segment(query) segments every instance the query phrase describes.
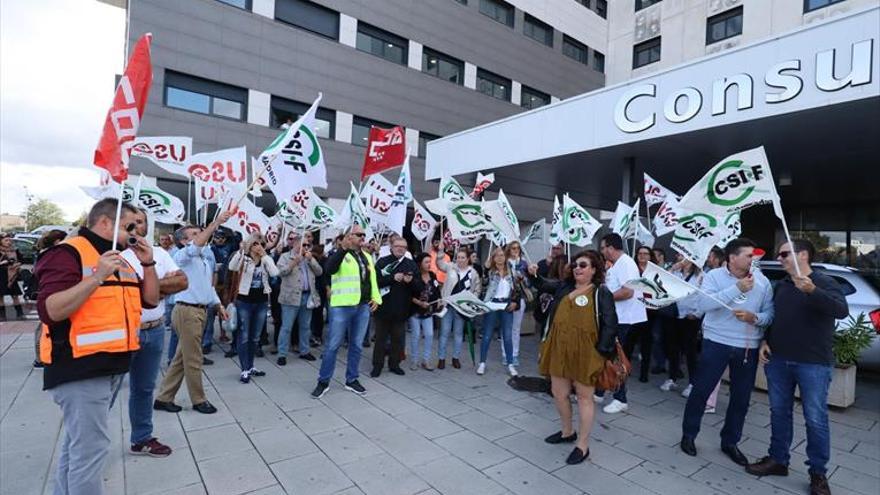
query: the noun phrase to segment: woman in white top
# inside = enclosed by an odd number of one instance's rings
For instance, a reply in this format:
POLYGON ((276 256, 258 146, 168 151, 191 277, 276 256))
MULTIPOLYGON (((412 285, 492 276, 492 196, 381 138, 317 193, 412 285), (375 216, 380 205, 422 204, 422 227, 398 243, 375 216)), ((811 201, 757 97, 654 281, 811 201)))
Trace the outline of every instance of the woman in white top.
MULTIPOLYGON (((487 282, 487 290, 482 300, 499 308, 484 315, 480 353, 480 362, 475 373, 479 375, 484 375, 486 367, 486 360, 489 348, 496 326, 500 327, 503 345, 505 349, 505 355, 513 355, 511 332, 513 317, 519 306, 521 295, 517 288, 512 270, 504 250, 499 247, 492 252, 491 263, 486 276, 487 282)), ((518 375, 515 365, 508 363, 507 367, 509 375, 514 376, 518 375)))
MULTIPOLYGON (((470 265, 468 249, 462 248, 456 253, 455 264, 449 263, 438 257, 437 262, 438 268, 446 273, 446 279, 442 288, 441 295, 444 300, 451 295, 467 290, 479 297, 481 282, 478 272, 470 265)), ((437 369, 445 369, 447 347, 450 331, 453 332, 452 366, 457 369, 461 368, 460 357, 462 348, 464 327, 468 319, 451 307, 447 306, 447 310, 442 319, 439 341, 437 369)))
POLYGON ((251 376, 264 376, 266 373, 254 367, 254 357, 258 338, 266 319, 268 300, 268 296, 271 292, 269 277, 278 276, 279 271, 271 257, 265 251, 266 244, 262 236, 256 232, 243 241, 241 250, 235 253, 229 261, 229 270, 239 275, 235 302, 239 326, 237 347, 241 368, 240 382, 248 383, 251 376))

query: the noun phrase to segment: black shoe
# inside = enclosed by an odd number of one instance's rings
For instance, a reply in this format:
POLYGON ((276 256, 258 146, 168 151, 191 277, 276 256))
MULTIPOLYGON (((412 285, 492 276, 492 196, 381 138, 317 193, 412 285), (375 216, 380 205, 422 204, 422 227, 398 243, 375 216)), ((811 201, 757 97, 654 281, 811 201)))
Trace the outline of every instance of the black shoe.
POLYGON ((689 437, 683 436, 680 443, 680 449, 686 454, 690 456, 697 456, 697 451, 694 443, 694 439, 689 437))
POLYGON ((363 342, 363 346, 364 348, 368 348, 371 347, 371 342, 368 340, 367 340, 363 342))
POLYGON ((266 372, 265 372, 254 367, 253 367, 247 372, 252 376, 261 377, 266 375, 266 372))
POLYGON ((34 360, 33 365, 34 368, 44 368, 45 366, 45 364, 38 360, 34 360))
POLYGON ((759 476, 767 476, 771 475, 782 476, 788 476, 788 466, 778 463, 769 456, 765 456, 757 462, 752 464, 748 464, 745 468, 746 472, 752 475, 759 476))
POLYGON ((255 356, 258 357, 264 357, 265 355, 263 350, 261 349, 263 348, 258 348, 255 352, 255 356))
POLYGON ((210 354, 212 350, 211 346, 204 346, 202 349, 204 355, 210 354))
POLYGON ((381 368, 377 368, 375 367, 371 370, 370 375, 370 377, 373 378, 379 377, 381 374, 381 368))
POLYGON ((317 347, 321 345, 321 341, 313 337, 311 338, 310 339, 310 346, 313 347, 317 347))
POLYGON ((578 464, 582 462, 589 457, 589 450, 588 448, 585 454, 579 447, 575 447, 566 460, 566 464, 573 465, 578 464))
POLYGON ((831 493, 826 476, 822 474, 814 473, 810 473, 810 495, 830 495, 831 493))
POLYGON ((321 382, 319 381, 316 387, 311 393, 312 398, 319 399, 324 396, 329 388, 329 383, 321 382))
POLYGON ((177 405, 172 402, 166 402, 155 400, 153 405, 153 409, 155 410, 168 411, 166 412, 176 413, 181 411, 182 407, 177 405))
POLYGON ((345 388, 350 391, 358 395, 362 396, 366 394, 366 389, 360 384, 358 380, 354 380, 345 384, 345 388))
POLYGON ((204 357, 203 358, 203 365, 213 365, 214 363, 214 361, 208 358, 204 357))
POLYGON ((399 367, 390 368, 390 372, 400 376, 404 376, 405 375, 405 371, 401 368, 398 366, 399 367))
POLYGON ((574 442, 577 438, 577 433, 573 433, 566 437, 563 436, 561 430, 545 438, 544 441, 549 444, 553 444, 570 443, 574 442))
POLYGON ((286 357, 282 356, 280 357, 278 357, 276 363, 280 366, 284 366, 287 364, 287 360, 286 357))
POLYGON ((224 357, 229 358, 237 356, 237 352, 234 350, 230 350, 224 353, 224 357))
POLYGON ((732 461, 741 466, 748 466, 749 462, 745 455, 740 451, 736 445, 730 445, 728 446, 722 446, 721 450, 729 457, 732 461))
POLYGON ((311 354, 312 353, 307 353, 305 354, 301 354, 299 357, 304 360, 309 361, 316 361, 316 357, 311 354))
POLYGON ((643 383, 647 383, 649 380, 649 378, 647 374, 641 374, 639 377, 639 382, 643 383))
POLYGON ((206 401, 204 402, 193 406, 194 410, 203 414, 213 414, 217 412, 217 409, 210 402, 206 401))

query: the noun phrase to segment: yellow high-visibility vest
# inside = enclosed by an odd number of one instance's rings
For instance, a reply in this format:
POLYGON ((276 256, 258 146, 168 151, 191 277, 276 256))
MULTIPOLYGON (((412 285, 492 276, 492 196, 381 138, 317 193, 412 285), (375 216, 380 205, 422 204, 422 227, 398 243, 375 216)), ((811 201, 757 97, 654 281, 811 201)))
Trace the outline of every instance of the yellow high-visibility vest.
MULTIPOLYGON (((338 271, 331 275, 331 290, 330 303, 331 307, 354 306, 359 304, 361 298, 360 275, 358 263, 354 256, 350 253, 346 253, 338 271)), ((371 287, 371 300, 379 305, 382 301, 379 292, 376 274, 371 255, 363 252, 367 262, 371 287)))

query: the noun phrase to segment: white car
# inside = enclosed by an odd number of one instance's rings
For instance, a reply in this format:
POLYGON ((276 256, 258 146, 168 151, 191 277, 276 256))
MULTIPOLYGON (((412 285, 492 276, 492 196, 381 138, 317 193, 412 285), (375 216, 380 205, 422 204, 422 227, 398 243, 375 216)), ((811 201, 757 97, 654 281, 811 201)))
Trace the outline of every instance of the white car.
POLYGON ((65 226, 61 225, 44 225, 33 229, 30 233, 31 235, 35 235, 39 237, 48 232, 52 230, 60 230, 69 233, 72 228, 70 225, 65 226))

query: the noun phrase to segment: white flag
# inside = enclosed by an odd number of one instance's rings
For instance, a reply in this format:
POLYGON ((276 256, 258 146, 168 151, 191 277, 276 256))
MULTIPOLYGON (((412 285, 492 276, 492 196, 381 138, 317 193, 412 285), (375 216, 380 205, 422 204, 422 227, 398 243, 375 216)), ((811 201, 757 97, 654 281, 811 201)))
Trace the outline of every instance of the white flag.
POLYGON ((686 297, 695 292, 695 288, 669 272, 649 261, 644 272, 640 278, 628 281, 624 285, 634 291, 637 299, 650 309, 658 309, 672 304, 686 297))
POLYGON ((543 218, 535 222, 530 226, 525 235, 522 239, 521 242, 523 245, 533 240, 544 240, 546 235, 546 220, 543 218))
POLYGON ((703 266, 712 248, 719 242, 726 232, 726 227, 713 214, 683 210, 680 206, 677 210, 678 220, 670 245, 676 251, 699 267, 703 266))
POLYGON ((282 214, 281 208, 278 213, 290 225, 305 228, 322 228, 330 226, 335 223, 337 215, 335 211, 328 205, 311 189, 306 189, 296 194, 286 210, 287 214, 282 214), (297 218, 285 218, 285 216, 293 216, 297 218))
POLYGON ((576 245, 581 247, 590 244, 595 234, 601 226, 601 223, 591 216, 588 211, 573 200, 566 194, 563 198, 563 207, 561 219, 561 240, 567 243, 576 245))
POLYGON ((483 201, 481 204, 482 214, 490 223, 495 233, 489 238, 499 245, 504 245, 519 239, 518 229, 515 229, 500 200, 492 201, 483 201))
POLYGON ((444 216, 448 214, 450 210, 451 201, 440 198, 435 198, 425 201, 424 206, 432 213, 439 216, 444 216))
POLYGON ((562 216, 562 207, 559 202, 558 196, 554 195, 554 201, 549 238, 550 244, 554 246, 563 241, 562 216))
MULTIPOLYGON (((185 211, 185 207, 180 199, 162 190, 158 186, 146 184, 139 178, 140 187, 133 186, 126 182, 123 191, 123 201, 132 203, 137 196, 139 205, 147 211, 150 218, 159 223, 174 224, 182 222, 185 211), (135 193, 138 188, 140 193, 135 193)), ((115 198, 119 197, 119 190, 120 184, 112 180, 106 184, 95 187, 80 186, 82 190, 94 199, 115 198)))
POLYGON ((147 137, 138 136, 134 138, 130 156, 146 158, 167 172, 187 178, 189 174, 186 164, 188 158, 192 153, 192 138, 179 136, 147 137))
POLYGON ((674 231, 678 221, 677 209, 678 205, 678 200, 674 197, 668 197, 661 205, 654 217, 653 221, 655 233, 659 236, 661 236, 674 231))
POLYGON ((506 307, 506 303, 486 303, 479 299, 470 290, 465 290, 449 296, 444 299, 447 304, 457 311, 463 316, 467 318, 472 318, 494 311, 502 310, 506 307))
POLYGON ((373 232, 363 204, 354 185, 350 182, 350 192, 342 211, 337 217, 335 225, 344 230, 356 224, 362 227, 368 240, 373 238, 373 232))
POLYGON ((727 215, 724 221, 725 231, 724 235, 717 244, 717 246, 723 249, 730 241, 740 236, 742 232, 742 227, 741 223, 740 212, 735 212, 727 215))
POLYGON ((226 149, 192 155, 186 160, 186 168, 193 179, 195 186, 195 194, 197 210, 207 204, 215 204, 228 191, 233 193, 239 197, 243 196, 248 185, 247 158, 246 147, 242 147, 226 149))
POLYGON ((461 240, 479 237, 485 235, 491 239, 497 229, 485 215, 482 204, 469 201, 450 202, 449 213, 445 216, 449 230, 453 238, 461 240))
MULTIPOLYGON (((252 156, 251 159, 251 164, 248 184, 252 184, 257 176, 262 167, 258 159, 252 156)), ((254 198, 262 197, 263 193, 262 189, 265 185, 265 182, 261 176, 260 179, 256 185, 255 183, 249 192, 251 193, 254 198)))
POLYGON ((671 197, 679 198, 678 196, 655 180, 646 173, 644 173, 644 195, 647 205, 651 206, 662 203, 671 197))
POLYGON ((469 196, 458 182, 452 177, 441 178, 439 190, 439 198, 451 201, 462 201, 469 198, 469 196))
POLYGON ((271 223, 270 219, 265 215, 261 209, 246 198, 242 199, 236 207, 232 204, 239 199, 230 193, 226 193, 222 203, 226 208, 231 210, 234 214, 222 225, 240 233, 245 238, 253 233, 257 233, 268 234, 271 223))
POLYGON ((377 224, 389 224, 389 216, 392 210, 393 200, 392 196, 395 191, 395 186, 390 183, 386 178, 379 174, 375 174, 368 177, 361 191, 360 196, 366 204, 366 212, 372 223, 377 224))
POLYGON ((411 230, 415 238, 419 240, 423 240, 431 234, 437 226, 437 222, 427 210, 414 199, 414 214, 411 226, 411 230))
POLYGON ((505 216, 515 232, 515 237, 509 241, 518 240, 520 233, 519 221, 511 205, 503 191, 504 190, 499 190, 499 194, 497 200, 498 204, 501 208, 505 216))
POLYGON ((410 171, 409 158, 409 153, 407 152, 406 157, 392 195, 390 209, 387 222, 384 223, 389 229, 401 235, 403 234, 403 228, 405 223, 407 210, 407 204, 413 199, 412 186, 412 179, 410 171))
POLYGON ((618 234, 624 239, 635 237, 637 230, 637 225, 638 209, 640 205, 640 197, 632 207, 619 201, 612 220, 611 227, 613 232, 618 234))
POLYGON ((495 181, 494 172, 484 176, 481 172, 478 172, 475 186, 469 196, 473 199, 479 199, 479 196, 495 181))
POLYGON ((654 237, 648 228, 639 221, 638 223, 636 237, 637 241, 642 245, 652 248, 655 241, 654 237))

